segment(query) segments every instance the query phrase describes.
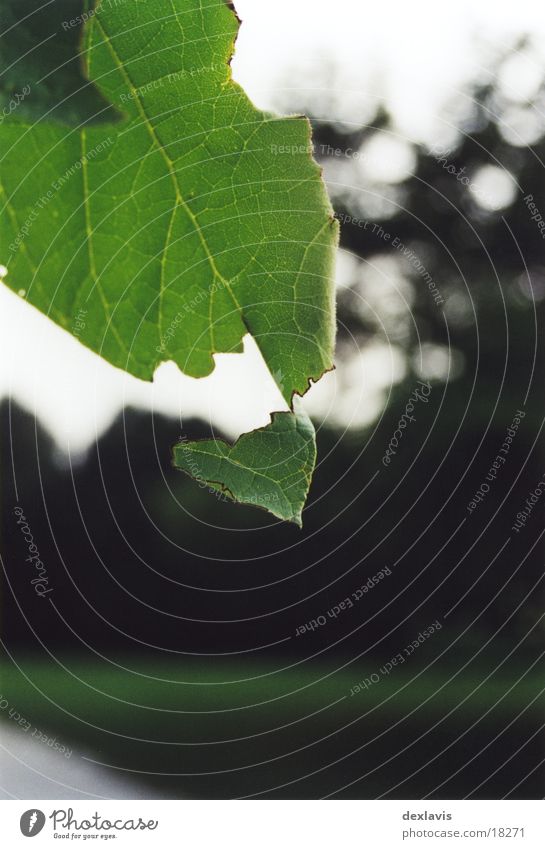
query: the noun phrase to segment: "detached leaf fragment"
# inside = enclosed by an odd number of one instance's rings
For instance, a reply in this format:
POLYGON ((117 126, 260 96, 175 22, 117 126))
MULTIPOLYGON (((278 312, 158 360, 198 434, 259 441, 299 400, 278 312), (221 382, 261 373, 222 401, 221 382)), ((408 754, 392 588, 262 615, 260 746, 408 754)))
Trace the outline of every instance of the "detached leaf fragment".
POLYGON ((261 429, 242 435, 232 446, 218 439, 179 443, 174 449, 174 460, 175 466, 193 477, 226 494, 234 501, 263 508, 282 520, 293 522, 302 527, 302 510, 306 500, 316 459, 316 446, 314 428, 308 416, 301 411, 296 413, 282 412, 273 414, 271 424, 261 429))
MULTIPOLYGON (((0 37, 0 64, 10 72, 0 94, 0 105, 7 101, 0 122, 0 262, 9 269, 3 282, 109 362, 142 379, 151 380, 161 362, 172 360, 192 378, 212 373, 215 353, 241 353, 244 334, 252 334, 272 375, 282 375, 282 394, 289 404, 332 366, 335 329, 333 270, 338 230, 317 163, 312 158, 310 126, 306 119, 280 117, 258 110, 231 77, 230 64, 239 23, 231 5, 224 0, 137 0, 127 2, 62 0, 44 5, 43 0, 0 0, 0 21, 8 27, 0 37), (14 97, 26 79, 30 93, 14 97), (81 61, 75 61, 78 43, 82 45, 81 61)), ((256 433, 262 452, 255 470, 274 467, 278 443, 287 440, 283 453, 295 476, 298 472, 298 457, 288 458, 300 420, 294 413, 273 420, 271 441, 256 433), (278 421, 292 424, 280 431, 278 421)), ((241 489, 247 504, 249 494, 226 462, 222 463, 222 486, 234 494, 241 489)), ((289 474, 281 513, 290 514, 289 474)), ((299 516, 300 495, 293 502, 293 516, 299 516)), ((253 442, 249 434, 239 440, 245 446, 253 442)))

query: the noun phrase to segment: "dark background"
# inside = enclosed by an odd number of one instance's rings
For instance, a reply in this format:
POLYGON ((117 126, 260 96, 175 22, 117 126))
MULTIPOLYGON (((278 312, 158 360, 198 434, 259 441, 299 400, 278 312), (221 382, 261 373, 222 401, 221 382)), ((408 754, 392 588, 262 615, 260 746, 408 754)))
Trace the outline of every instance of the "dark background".
MULTIPOLYGON (((169 449, 183 433, 191 438, 210 435, 205 423, 171 420, 128 408, 81 462, 70 468, 33 417, 5 399, 0 408, 2 471, 2 692, 24 713, 122 775, 136 775, 165 796, 305 798, 328 796, 367 798, 542 798, 544 784, 543 687, 543 499, 537 502, 519 535, 511 530, 518 513, 545 473, 542 436, 544 401, 543 300, 545 293, 544 241, 523 199, 530 192, 544 214, 543 141, 523 148, 510 145, 500 133, 502 100, 495 88, 473 88, 474 116, 465 123, 448 161, 474 175, 483 164, 499 164, 515 176, 517 197, 508 209, 486 211, 429 150, 419 149, 415 173, 398 187, 395 209, 365 217, 335 188, 337 213, 381 224, 415 252, 437 284, 446 305, 438 307, 414 267, 401 267, 412 288, 412 325, 395 339, 406 355, 407 376, 393 388, 379 421, 367 429, 339 430, 317 420, 319 461, 302 530, 276 522, 261 511, 224 502, 171 468, 169 449), (429 404, 419 404, 390 467, 380 461, 419 378, 418 353, 429 344, 450 350, 457 369, 451 381, 433 378, 429 404), (18 503, 28 519, 53 591, 44 600, 33 593, 25 544, 12 511, 18 503), (327 612, 386 566, 392 572, 349 610, 314 631, 295 637, 297 627, 327 612), (517 409, 526 413, 505 461, 485 500, 470 514, 467 507, 498 454, 517 409), (375 674, 437 619, 443 627, 390 674, 353 696, 349 692, 361 680, 375 674)), ((361 290, 356 279, 339 292, 339 362, 371 344, 382 332, 360 307, 361 290)), ((344 150, 359 149, 371 135, 391 130, 391 117, 381 110, 369 126, 347 128, 315 119, 315 142, 344 150)), ((382 254, 402 264, 402 257, 355 222, 342 227, 342 245, 364 263, 382 254)))

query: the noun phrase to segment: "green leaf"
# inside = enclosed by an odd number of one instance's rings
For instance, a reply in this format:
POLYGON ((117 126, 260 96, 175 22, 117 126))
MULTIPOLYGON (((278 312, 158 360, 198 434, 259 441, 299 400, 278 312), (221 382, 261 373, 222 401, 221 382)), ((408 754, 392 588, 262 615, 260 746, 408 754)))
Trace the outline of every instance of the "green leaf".
POLYGON ((8 90, 27 82, 31 92, 12 108, 4 105, 0 125, 0 261, 9 267, 4 283, 113 364, 143 379, 151 379, 160 362, 172 360, 189 376, 202 377, 213 371, 215 352, 241 352, 243 335, 252 334, 272 374, 281 374, 282 392, 288 403, 331 367, 334 337, 333 262, 338 231, 317 164, 312 159, 308 120, 278 117, 256 109, 232 78, 229 64, 238 28, 236 16, 225 0, 102 0, 96 8, 88 3, 47 3, 48 25, 39 25, 43 0, 0 0, 3 21, 22 20, 0 39, 1 66, 11 65, 8 90), (75 33, 85 18, 83 64, 74 62, 75 33))
POLYGON ((233 446, 219 439, 180 443, 174 449, 175 466, 198 480, 226 494, 234 501, 261 507, 283 520, 294 522, 300 527, 302 523, 301 514, 308 492, 316 459, 316 447, 314 429, 310 420, 302 411, 295 414, 285 412, 273 414, 271 425, 241 436, 233 446))

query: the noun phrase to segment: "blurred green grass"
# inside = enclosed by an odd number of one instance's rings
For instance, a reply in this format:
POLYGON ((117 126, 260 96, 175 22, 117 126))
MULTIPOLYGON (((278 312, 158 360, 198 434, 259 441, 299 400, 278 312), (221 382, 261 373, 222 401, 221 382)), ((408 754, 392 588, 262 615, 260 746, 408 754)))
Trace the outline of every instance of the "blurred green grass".
MULTIPOLYGON (((469 790, 468 775, 477 785, 509 756, 510 747, 520 746, 543 721, 544 707, 541 678, 529 673, 516 683, 522 671, 512 667, 482 683, 488 672, 474 668, 462 675, 436 664, 420 674, 413 667, 398 667, 370 688, 351 696, 353 685, 379 671, 377 666, 336 668, 332 665, 284 660, 268 663, 168 660, 160 663, 136 659, 90 663, 71 656, 59 656, 49 664, 32 658, 18 659, 21 671, 5 659, 0 665, 0 693, 25 719, 117 773, 147 781, 167 797, 219 798, 260 794, 277 797, 308 798, 326 795, 353 781, 352 786, 340 795, 370 798, 391 791, 395 797, 420 798, 446 779, 438 798, 458 797, 469 790)), ((9 722, 8 711, 2 711, 0 721, 9 722)))

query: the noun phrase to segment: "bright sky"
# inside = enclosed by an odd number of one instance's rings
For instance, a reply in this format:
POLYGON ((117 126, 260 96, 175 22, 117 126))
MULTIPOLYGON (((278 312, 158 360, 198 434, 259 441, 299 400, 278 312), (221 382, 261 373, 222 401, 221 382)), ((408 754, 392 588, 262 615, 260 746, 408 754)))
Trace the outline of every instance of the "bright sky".
MULTIPOLYGON (((479 75, 485 78, 493 56, 514 46, 520 33, 531 32, 535 51, 525 58, 514 53, 501 84, 522 100, 539 80, 545 51, 545 19, 534 0, 460 0, 449 8, 424 0, 391 0, 388 4, 351 0, 235 0, 243 24, 233 65, 234 75, 258 105, 267 109, 286 104, 312 103, 315 113, 358 125, 370 119, 381 99, 394 111, 400 138, 431 143, 450 139, 448 108, 465 82, 479 75)), ((59 445, 71 451, 82 450, 102 431, 124 405, 146 406, 181 417, 200 415, 233 436, 267 422, 269 411, 281 408, 281 399, 250 339, 243 355, 219 355, 214 375, 199 381, 182 376, 172 364, 160 367, 153 384, 145 384, 108 365, 0 285, 0 395, 8 394, 35 413, 54 435, 59 445)), ((323 415, 359 422, 377 415, 386 398, 389 383, 403 375, 393 350, 375 348, 349 365, 352 390, 336 396, 340 373, 327 376, 312 392, 306 408, 323 415)), ((338 267, 341 278, 345 262, 338 267)))

